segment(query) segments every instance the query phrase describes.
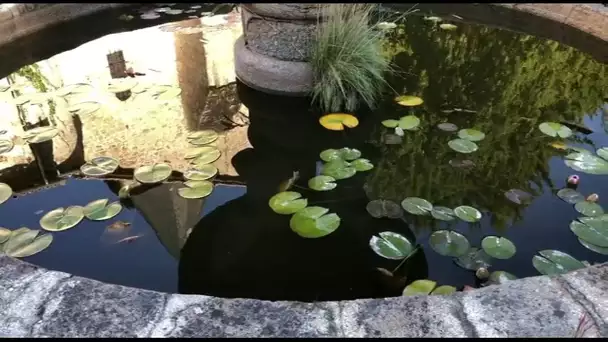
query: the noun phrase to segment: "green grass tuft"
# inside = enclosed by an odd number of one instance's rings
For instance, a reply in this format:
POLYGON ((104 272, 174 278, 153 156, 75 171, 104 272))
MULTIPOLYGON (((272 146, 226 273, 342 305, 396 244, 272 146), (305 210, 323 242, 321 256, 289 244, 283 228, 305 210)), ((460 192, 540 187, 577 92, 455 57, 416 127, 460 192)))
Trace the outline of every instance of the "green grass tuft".
POLYGON ((311 53, 311 63, 313 71, 314 82, 312 92, 312 102, 318 104, 324 112, 355 111, 362 102, 370 108, 375 107, 381 96, 384 88, 387 84, 384 78, 386 73, 390 70, 390 60, 385 57, 382 52, 382 43, 384 34, 370 23, 370 17, 376 5, 372 4, 329 4, 322 7, 321 14, 322 19, 318 25, 311 53))

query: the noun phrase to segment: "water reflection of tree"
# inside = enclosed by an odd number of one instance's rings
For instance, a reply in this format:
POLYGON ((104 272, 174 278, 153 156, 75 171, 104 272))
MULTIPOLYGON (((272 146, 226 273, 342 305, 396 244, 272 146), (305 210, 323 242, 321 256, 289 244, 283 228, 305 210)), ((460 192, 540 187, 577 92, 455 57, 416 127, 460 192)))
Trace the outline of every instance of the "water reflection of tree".
MULTIPOLYGON (((505 200, 503 192, 511 188, 520 188, 534 193, 534 188, 541 188, 544 181, 552 185, 548 177, 548 159, 558 153, 546 144, 551 140, 540 136, 536 128, 541 122, 563 120, 581 123, 585 114, 593 112, 602 102, 608 68, 584 54, 555 42, 491 28, 475 26, 461 26, 455 31, 443 31, 436 26, 417 17, 410 17, 387 37, 386 50, 402 73, 390 77, 391 86, 399 93, 416 94, 425 99, 424 107, 413 110, 425 124, 421 131, 414 133, 408 132, 402 146, 382 148, 392 151, 384 153, 374 173, 368 180, 373 196, 400 200, 408 196, 423 197, 435 203, 448 206, 471 204, 492 212, 492 224, 498 228, 503 227, 518 214, 518 209, 505 200), (426 135, 438 122, 452 121, 460 127, 475 127, 486 133, 486 139, 479 143, 479 150, 469 157, 477 164, 474 170, 467 174, 450 166, 447 161, 460 156, 447 147, 448 136, 426 135), (457 113, 445 114, 440 110, 454 107, 471 109, 478 112, 474 114, 457 113)), ((394 104, 386 102, 381 113, 395 113, 394 104)))

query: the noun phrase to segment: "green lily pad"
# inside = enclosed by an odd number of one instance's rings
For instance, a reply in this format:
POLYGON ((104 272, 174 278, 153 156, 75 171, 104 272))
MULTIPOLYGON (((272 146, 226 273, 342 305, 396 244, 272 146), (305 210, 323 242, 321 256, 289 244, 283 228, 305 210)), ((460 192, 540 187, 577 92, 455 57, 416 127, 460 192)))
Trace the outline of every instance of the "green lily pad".
POLYGON ((151 184, 160 183, 164 181, 169 178, 172 172, 171 166, 165 163, 156 163, 158 164, 143 166, 135 169, 134 174, 134 178, 141 183, 147 184, 151 184))
POLYGON ((108 204, 109 200, 107 199, 101 199, 90 202, 86 205, 83 210, 84 215, 88 220, 98 221, 110 219, 114 217, 119 214, 122 209, 122 207, 119 202, 115 202, 108 204))
POLYGON ((44 229, 48 231, 54 231, 52 232, 63 231, 74 227, 81 222, 84 217, 84 208, 80 206, 71 206, 64 209, 61 207, 48 212, 40 220, 40 226, 44 229))
POLYGON ((48 141, 52 139, 59 134, 59 130, 52 126, 44 126, 36 128, 26 131, 23 137, 27 142, 32 144, 36 143, 40 143, 48 141))
POLYGON ((460 139, 453 139, 448 142, 448 146, 452 149, 457 152, 464 153, 470 153, 475 152, 478 148, 478 146, 473 142, 468 140, 460 139))
POLYGON ((1 204, 7 201, 11 197, 13 193, 12 189, 8 184, 4 183, 0 183, 0 204, 1 204))
POLYGON ((12 256, 15 252, 20 251, 23 247, 27 246, 33 242, 39 234, 39 230, 31 230, 27 228, 23 227, 16 231, 10 236, 8 241, 4 244, 3 248, 3 252, 8 255, 12 256))
POLYGON ((482 140, 485 138, 485 134, 483 132, 473 129, 463 129, 458 132, 458 137, 465 140, 473 141, 473 142, 482 140))
POLYGON ((127 91, 133 88, 137 85, 137 81, 135 79, 131 78, 119 78, 115 79, 112 79, 107 85, 107 91, 113 93, 118 93, 127 91))
POLYGON ((572 189, 568 188, 563 188, 558 191, 557 194, 558 197, 566 202, 571 204, 575 204, 582 201, 585 201, 585 196, 584 196, 580 193, 572 189))
POLYGON ((584 172, 584 173, 602 175, 608 174, 608 161, 590 153, 580 152, 574 152, 565 156, 564 163, 569 167, 577 171, 584 172))
POLYGON ((385 120, 381 122, 382 125, 388 128, 394 128, 398 126, 400 121, 391 119, 389 120, 385 120))
POLYGON ((591 244, 604 248, 608 248, 608 222, 595 217, 590 218, 580 218, 571 222, 570 227, 571 231, 579 238, 591 244))
POLYGON ((330 176, 337 180, 346 179, 351 177, 356 174, 356 169, 348 163, 342 160, 334 160, 323 165, 321 172, 323 175, 330 176))
POLYGON ((338 152, 342 160, 347 161, 352 161, 357 159, 361 157, 361 153, 359 150, 352 148, 345 147, 340 149, 339 148, 338 152))
POLYGON ((580 213, 586 216, 592 217, 595 216, 603 215, 604 211, 602 207, 598 204, 594 202, 586 201, 582 201, 575 204, 575 209, 580 213))
POLYGON ((411 107, 420 105, 424 102, 420 97, 408 95, 401 95, 403 96, 398 96, 394 99, 399 105, 411 107))
POLYGON ((515 245, 509 240, 503 237, 493 236, 487 236, 482 240, 481 244, 484 251, 489 255, 497 259, 508 259, 515 255, 516 251, 515 245))
POLYGON ((487 268, 491 266, 491 257, 485 253, 483 249, 480 249, 476 247, 471 247, 465 254, 461 256, 454 260, 457 265, 465 269, 470 270, 476 271, 480 268, 487 268))
POLYGON ((454 294, 457 290, 455 287, 447 285, 443 285, 435 288, 430 294, 431 295, 449 295, 454 294))
POLYGON ((454 211, 450 208, 439 206, 434 206, 431 212, 431 215, 436 219, 446 221, 450 221, 454 219, 455 217, 454 211))
POLYGON ((485 283, 488 285, 499 285, 516 279, 518 278, 510 273, 503 271, 495 271, 490 274, 488 281, 485 283))
POLYGON ((43 234, 45 235, 38 236, 27 244, 24 244, 18 247, 4 252, 9 256, 16 258, 21 258, 31 256, 40 252, 49 247, 53 240, 53 236, 50 234, 43 234))
POLYGON ((409 116, 400 117, 398 126, 402 129, 405 130, 415 130, 420 124, 420 119, 417 117, 413 115, 407 115, 409 116))
POLYGON ((11 151, 13 149, 14 145, 12 141, 10 140, 4 139, 0 139, 0 154, 6 153, 11 151))
POLYGON ((429 244, 434 251, 443 256, 459 257, 468 252, 470 248, 470 244, 467 238, 458 232, 445 230, 440 230, 432 233, 429 239, 429 244))
POLYGON ((97 102, 93 101, 82 101, 84 102, 79 102, 71 104, 67 109, 70 113, 82 116, 90 114, 95 112, 101 108, 101 104, 97 102))
POLYGON ((585 265, 581 262, 569 255, 560 251, 554 250, 543 250, 538 253, 542 256, 535 255, 532 260, 533 265, 542 275, 549 275, 564 274, 571 271, 585 267, 585 265))
POLYGON ((448 132, 454 132, 458 130, 458 126, 452 123, 447 123, 441 123, 437 125, 437 129, 438 128, 443 131, 448 132))
POLYGON ((212 143, 218 139, 219 135, 215 131, 211 130, 204 130, 202 131, 194 132, 188 135, 187 138, 190 143, 194 145, 206 145, 212 143))
POLYGON ((380 256, 387 259, 398 260, 403 259, 411 254, 413 250, 413 247, 410 241, 402 235, 388 231, 379 233, 379 236, 372 236, 369 242, 371 249, 380 256))
POLYGON ((368 171, 374 168, 374 165, 367 159, 361 158, 353 161, 350 165, 355 168, 356 172, 363 172, 368 171))
POLYGON ((392 201, 388 200, 377 199, 369 202, 366 207, 366 209, 371 216, 375 218, 380 218, 384 217, 393 218, 400 218, 402 215, 402 211, 400 206, 396 203, 392 201))
POLYGON ((10 238, 11 234, 11 230, 10 230, 6 228, 0 227, 0 244, 1 244, 5 242, 10 238))
POLYGON ((530 202, 533 196, 529 193, 519 189, 510 189, 504 193, 506 198, 510 200, 512 202, 518 204, 522 204, 530 202))
POLYGON ((218 168, 211 164, 206 164, 194 169, 190 169, 184 172, 184 178, 188 180, 198 181, 207 180, 215 176, 218 172, 218 168))
POLYGON ((190 150, 187 155, 185 159, 192 159, 192 163, 199 166, 209 164, 214 162, 219 159, 221 155, 221 151, 215 147, 211 146, 201 146, 203 147, 198 147, 190 150))
POLYGON ((424 20, 427 21, 431 21, 435 23, 437 23, 442 21, 442 18, 435 16, 431 16, 427 17, 424 17, 424 20))
POLYGON ((468 222, 472 223, 480 220, 482 216, 481 212, 475 208, 468 206, 460 206, 454 209, 454 211, 455 215, 462 220, 468 222))
POLYGON ((279 214, 293 214, 300 210, 304 209, 308 203, 306 198, 302 198, 302 196, 300 193, 291 191, 284 191, 276 194, 270 198, 269 203, 270 208, 275 212, 279 214))
POLYGON ((452 31, 458 28, 457 27, 457 26, 453 24, 445 23, 441 24, 440 23, 439 27, 444 30, 452 31))
POLYGON ((428 215, 432 211, 433 207, 431 203, 424 199, 415 197, 407 197, 400 203, 404 210, 411 214, 416 215, 428 215))
POLYGON ((583 246, 592 251, 603 255, 608 255, 608 247, 601 247, 588 242, 584 240, 579 238, 579 241, 583 246))
POLYGON ((340 224, 340 219, 338 215, 334 213, 328 214, 329 209, 315 206, 307 207, 295 213, 290 220, 290 228, 298 235, 305 238, 319 238, 330 234, 338 228, 340 224))
POLYGON ((338 185, 334 182, 337 180, 330 176, 321 175, 311 178, 308 182, 308 187, 316 191, 328 191, 333 189, 338 185))
POLYGON ((414 281, 406 287, 403 291, 403 296, 422 295, 428 295, 432 292, 436 285, 436 282, 429 280, 423 279, 425 280, 418 280, 414 281))
POLYGON ((603 159, 608 161, 608 147, 604 147, 597 149, 596 153, 599 157, 603 158, 603 159))
POLYGON ((178 189, 178 194, 182 197, 188 199, 196 199, 203 198, 208 196, 212 193, 213 189, 213 183, 209 181, 205 180, 196 181, 188 181, 183 184, 187 187, 178 189))
POLYGON ((118 160, 110 157, 97 157, 81 166, 80 171, 87 176, 94 177, 98 177, 107 175, 112 173, 118 168, 119 164, 118 160))
POLYGON ((571 129, 566 126, 559 123, 553 122, 542 122, 538 127, 541 132, 549 136, 554 137, 569 138, 572 134, 571 129))

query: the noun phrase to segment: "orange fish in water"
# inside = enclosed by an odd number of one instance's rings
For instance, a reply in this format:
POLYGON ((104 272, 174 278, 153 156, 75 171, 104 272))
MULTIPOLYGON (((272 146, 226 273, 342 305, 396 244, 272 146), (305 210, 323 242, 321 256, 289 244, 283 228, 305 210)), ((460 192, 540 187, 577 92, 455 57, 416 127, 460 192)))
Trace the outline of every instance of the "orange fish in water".
POLYGON ((116 244, 123 243, 131 243, 136 240, 144 236, 142 235, 137 235, 133 236, 130 236, 122 239, 116 242, 114 243, 116 244))
POLYGON ((114 230, 118 230, 123 229, 131 225, 129 222, 121 221, 117 221, 107 226, 108 229, 114 230))

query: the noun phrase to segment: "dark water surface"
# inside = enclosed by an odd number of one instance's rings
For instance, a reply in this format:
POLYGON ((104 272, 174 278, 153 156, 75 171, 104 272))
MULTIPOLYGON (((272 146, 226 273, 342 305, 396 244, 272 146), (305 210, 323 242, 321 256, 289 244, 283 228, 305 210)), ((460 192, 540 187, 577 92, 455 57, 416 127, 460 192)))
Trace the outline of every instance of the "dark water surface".
MULTIPOLYGON (((434 230, 449 228, 465 235, 473 246, 479 246, 482 238, 491 234, 506 237, 517 246, 517 254, 508 260, 493 259, 490 270, 504 270, 520 278, 538 275, 530 259, 541 249, 557 249, 592 264, 607 261, 608 257, 584 248, 569 228, 569 223, 581 215, 555 195, 572 173, 582 176, 577 190, 585 195, 597 192, 601 206, 608 204, 608 177, 575 172, 563 163, 563 152, 549 145, 556 140, 542 134, 536 126, 545 121, 565 121, 586 126, 592 134, 576 133, 567 143, 592 150, 608 145, 608 105, 604 103, 608 84, 608 68, 585 53, 552 41, 496 28, 458 22, 456 31, 443 31, 420 15, 412 15, 386 35, 385 53, 392 58, 399 72, 389 77, 391 88, 377 110, 356 112, 360 126, 344 132, 331 132, 318 125, 319 112, 308 105, 308 100, 265 95, 234 81, 227 66, 218 62, 226 59, 202 48, 201 37, 211 41, 214 33, 230 24, 203 26, 203 30, 175 40, 177 77, 182 96, 173 103, 152 105, 134 95, 130 109, 120 113, 126 118, 138 108, 150 105, 158 111, 148 120, 157 120, 159 132, 181 124, 189 131, 215 129, 223 135, 217 142, 224 154, 213 194, 202 200, 186 200, 176 195, 177 183, 169 182, 133 196, 119 215, 107 221, 92 222, 85 219, 74 228, 55 234, 51 247, 24 260, 49 268, 112 283, 168 292, 196 293, 220 296, 313 301, 398 296, 406 283, 385 278, 376 268, 394 269, 400 262, 379 257, 369 247, 370 236, 385 231, 398 232, 423 247, 395 273, 408 280, 431 279, 442 285, 479 286, 474 273, 458 267, 450 257, 440 256, 429 247, 428 238, 434 230), (319 239, 302 239, 289 228, 289 216, 276 214, 268 207, 268 200, 295 171, 300 172, 294 188, 315 205, 323 206, 340 215, 341 225, 334 233, 319 239), (399 203, 406 197, 422 197, 434 204, 452 208, 462 205, 474 206, 484 214, 480 222, 472 224, 457 220, 448 223, 404 213, 403 219, 372 218, 364 208, 371 199, 387 199, 399 203), (328 192, 307 191, 307 180, 319 174, 319 153, 327 148, 357 147, 376 167, 339 182, 337 188, 328 192), (487 135, 475 153, 464 155, 451 150, 446 143, 456 135, 435 128, 441 122, 451 122, 462 128, 474 127, 487 135), (391 131, 379 124, 382 120, 398 118, 411 113, 422 119, 419 131, 406 131, 401 144, 385 145, 382 136, 391 131), (505 198, 504 192, 517 187, 534 195, 528 205, 516 205, 505 198), (416 95, 425 100, 423 105, 410 108, 400 106, 392 100, 396 94, 416 95), (471 170, 456 169, 448 161, 466 157, 476 164, 471 170), (116 220, 131 224, 118 232, 107 227, 116 220), (247 109, 244 120, 236 124, 236 112, 242 103, 247 109), (251 146, 235 143, 245 138, 251 146)), ((124 180, 94 180, 73 177, 34 192, 24 192, 0 205, 2 227, 39 229, 40 217, 54 208, 86 204, 100 197, 118 201, 117 191, 124 180)), ((125 124, 126 136, 108 135, 116 141, 96 142, 95 131, 83 114, 81 131, 70 163, 63 162, 60 172, 72 171, 97 153, 117 158, 126 169, 143 165, 121 154, 137 155, 150 164, 149 155, 158 154, 159 162, 184 153, 178 142, 184 136, 168 133, 155 141, 129 142, 145 124, 125 124)), ((42 182, 33 163, 26 173, 17 166, 0 171, 0 179, 18 191, 42 182)), ((198 26, 198 19, 187 19, 185 14, 174 16, 181 27, 198 26)), ((126 49, 131 42, 120 33, 113 43, 116 50, 126 49)), ((137 12, 129 10, 135 17, 128 25, 142 25, 137 12)), ((76 82, 74 76, 61 75, 67 84, 76 82)), ((99 117, 110 112, 105 110, 90 115, 99 117)), ((52 141, 57 147, 62 141, 57 137, 52 141)), ((138 42, 151 47, 155 42, 138 42)), ((70 52, 84 51, 85 45, 70 52)))

